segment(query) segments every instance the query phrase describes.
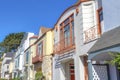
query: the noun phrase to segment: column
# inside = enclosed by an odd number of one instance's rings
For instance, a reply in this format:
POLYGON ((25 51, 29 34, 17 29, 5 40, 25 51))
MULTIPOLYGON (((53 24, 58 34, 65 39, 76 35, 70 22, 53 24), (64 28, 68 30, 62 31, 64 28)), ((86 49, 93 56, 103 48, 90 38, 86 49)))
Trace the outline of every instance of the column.
POLYGON ((92 69, 92 61, 90 60, 88 60, 88 74, 89 72, 88 76, 88 80, 93 80, 93 75, 92 72, 93 74, 92 69))
POLYGON ((84 74, 83 76, 84 69, 83 62, 82 64, 82 60, 77 54, 74 58, 74 62, 75 70, 75 80, 84 80, 84 74))

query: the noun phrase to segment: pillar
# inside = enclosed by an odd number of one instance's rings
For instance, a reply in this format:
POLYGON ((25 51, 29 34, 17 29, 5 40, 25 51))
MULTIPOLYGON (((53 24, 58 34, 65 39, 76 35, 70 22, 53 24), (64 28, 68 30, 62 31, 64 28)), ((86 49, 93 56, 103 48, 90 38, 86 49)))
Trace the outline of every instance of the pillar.
POLYGON ((90 60, 88 60, 88 74, 89 72, 88 76, 88 80, 93 80, 93 75, 92 72, 93 74, 92 69, 92 61, 90 60))

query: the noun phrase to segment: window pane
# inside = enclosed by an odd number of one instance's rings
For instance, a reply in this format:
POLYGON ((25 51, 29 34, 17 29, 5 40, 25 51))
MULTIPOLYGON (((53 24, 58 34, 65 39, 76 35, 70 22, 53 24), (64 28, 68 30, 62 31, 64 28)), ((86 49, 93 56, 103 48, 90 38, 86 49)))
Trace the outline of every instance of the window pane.
POLYGON ((26 55, 26 64, 28 64, 29 58, 29 52, 27 52, 26 55))
POLYGON ((74 45, 74 21, 72 21, 72 42, 74 45))
POLYGON ((41 55, 42 53, 42 44, 41 42, 38 46, 38 54, 41 55))
POLYGON ((66 25, 64 29, 65 42, 65 46, 68 46, 70 42, 70 26, 68 25, 66 25))
POLYGON ((64 25, 65 25, 69 23, 69 18, 64 21, 64 25))

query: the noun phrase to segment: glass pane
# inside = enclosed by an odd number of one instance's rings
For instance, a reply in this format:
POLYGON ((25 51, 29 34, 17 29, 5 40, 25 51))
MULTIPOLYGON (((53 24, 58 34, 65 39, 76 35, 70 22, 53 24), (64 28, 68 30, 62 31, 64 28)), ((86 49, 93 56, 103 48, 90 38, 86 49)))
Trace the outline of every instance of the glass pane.
POLYGON ((70 41, 70 26, 68 25, 66 25, 64 29, 64 33, 65 41, 65 47, 69 45, 70 41))
POLYGON ((64 21, 64 25, 65 25, 69 23, 69 18, 64 21))
POLYGON ((74 45, 74 21, 72 21, 72 42, 74 45))
POLYGON ((38 46, 38 54, 41 55, 42 53, 42 44, 41 42, 38 46))
POLYGON ((26 64, 28 64, 29 56, 29 52, 27 52, 26 55, 26 64))

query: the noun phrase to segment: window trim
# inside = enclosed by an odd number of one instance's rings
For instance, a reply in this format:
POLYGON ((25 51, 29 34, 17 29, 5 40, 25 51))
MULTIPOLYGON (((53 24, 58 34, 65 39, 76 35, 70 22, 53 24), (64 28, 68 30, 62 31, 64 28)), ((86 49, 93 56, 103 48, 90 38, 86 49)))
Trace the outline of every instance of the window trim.
POLYGON ((64 20, 60 23, 60 29, 62 29, 67 25, 71 23, 73 20, 74 22, 74 17, 72 18, 70 17, 74 16, 74 13, 73 13, 70 15, 64 20), (68 19, 70 19, 67 24, 64 24, 64 22, 68 19))
POLYGON ((101 6, 97 11, 97 17, 98 29, 98 35, 100 36, 102 33, 101 24, 99 12, 103 10, 101 6))

